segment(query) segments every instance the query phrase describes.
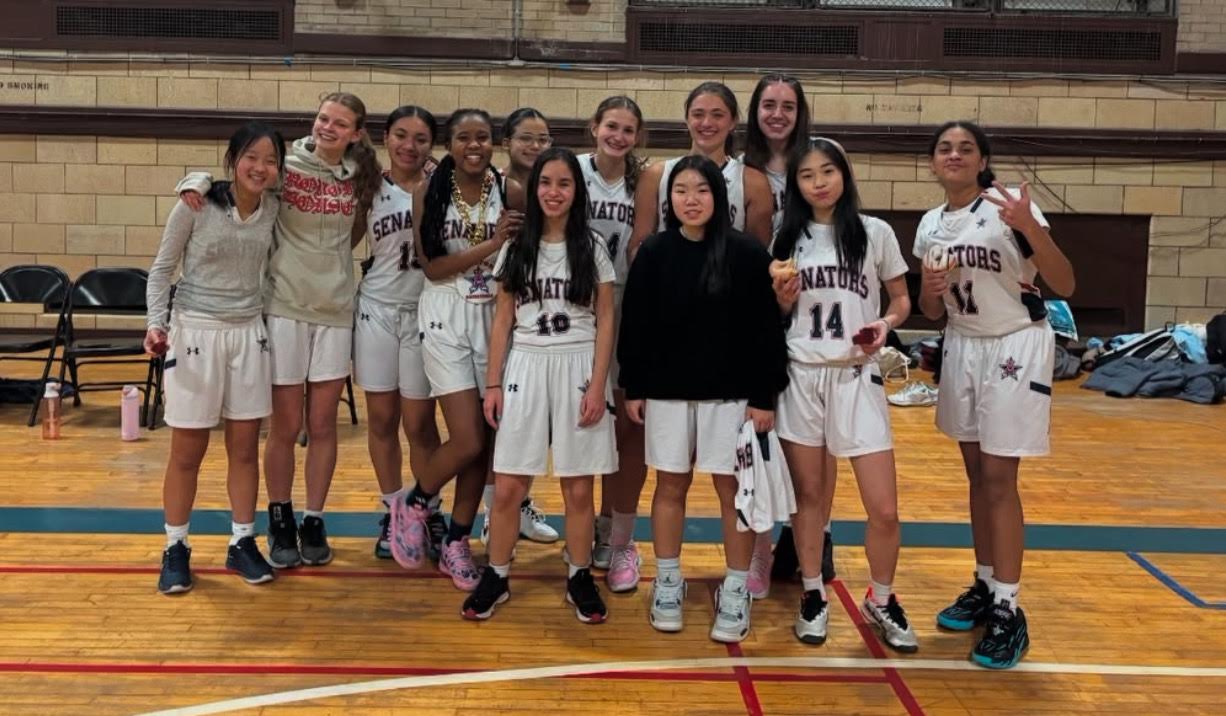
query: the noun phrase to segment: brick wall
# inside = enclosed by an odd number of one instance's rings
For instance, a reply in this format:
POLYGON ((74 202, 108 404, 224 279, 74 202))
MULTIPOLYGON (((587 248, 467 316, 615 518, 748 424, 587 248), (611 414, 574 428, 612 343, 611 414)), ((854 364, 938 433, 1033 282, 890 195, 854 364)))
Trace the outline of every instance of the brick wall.
POLYGON ((295 7, 295 32, 355 35, 461 37, 478 38, 487 37, 511 37, 511 0, 297 0, 295 7))
POLYGON ((1182 52, 1226 52, 1226 3, 1221 0, 1179 0, 1179 21, 1177 49, 1182 52))
MULTIPOLYGON (((528 69, 405 69, 274 65, 158 64, 127 61, 81 63, 60 59, 0 61, 0 104, 286 110, 314 110, 321 94, 342 88, 361 95, 375 114, 412 101, 443 112, 462 105, 484 106, 497 115, 527 103, 554 117, 586 117, 607 94, 625 93, 637 98, 649 120, 680 119, 685 95, 700 80, 722 79, 747 103, 757 76, 740 73, 702 74, 528 69)), ((57 264, 73 274, 102 264, 148 266, 160 238, 160 226, 173 204, 172 185, 186 170, 217 169, 222 143, 84 136, 38 136, 33 126, 27 135, 0 135, 0 266, 31 262, 57 264)), ((818 123, 935 124, 950 118, 976 118, 987 125, 1201 130, 1226 129, 1226 98, 1216 86, 1149 78, 1136 80, 899 78, 827 73, 802 76, 818 123)), ((1045 210, 1093 213, 1152 215, 1147 321, 1202 320, 1226 307, 1226 222, 1215 223, 1226 211, 1226 163, 1037 157, 998 157, 998 171, 1005 181, 1042 180, 1035 196, 1045 210)), ((867 209, 922 210, 940 202, 923 157, 883 154, 854 156, 867 209)), ((34 320, 32 316, 0 315, 0 326, 34 320)))

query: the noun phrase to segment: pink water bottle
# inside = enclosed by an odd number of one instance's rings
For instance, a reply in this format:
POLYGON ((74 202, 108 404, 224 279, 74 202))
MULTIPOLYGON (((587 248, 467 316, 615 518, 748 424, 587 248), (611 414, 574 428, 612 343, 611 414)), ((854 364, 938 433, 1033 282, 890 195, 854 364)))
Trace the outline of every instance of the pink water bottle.
POLYGON ((132 385, 125 385, 122 390, 121 407, 121 436, 123 441, 136 441, 139 437, 139 389, 132 385))
POLYGON ((60 388, 59 383, 52 381, 46 382, 41 411, 43 415, 42 435, 43 439, 60 439, 62 422, 61 409, 62 411, 60 388))

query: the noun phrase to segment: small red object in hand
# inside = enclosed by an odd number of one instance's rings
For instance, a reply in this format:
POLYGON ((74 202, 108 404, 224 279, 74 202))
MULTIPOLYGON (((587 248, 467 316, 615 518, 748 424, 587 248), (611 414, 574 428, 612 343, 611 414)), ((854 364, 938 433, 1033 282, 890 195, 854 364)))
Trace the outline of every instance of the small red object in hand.
POLYGON ((852 341, 853 345, 869 345, 873 343, 876 337, 876 333, 871 326, 864 326, 858 333, 853 336, 852 341))
POLYGON ((160 340, 153 344, 152 349, 153 354, 157 356, 162 356, 168 351, 168 340, 160 340))

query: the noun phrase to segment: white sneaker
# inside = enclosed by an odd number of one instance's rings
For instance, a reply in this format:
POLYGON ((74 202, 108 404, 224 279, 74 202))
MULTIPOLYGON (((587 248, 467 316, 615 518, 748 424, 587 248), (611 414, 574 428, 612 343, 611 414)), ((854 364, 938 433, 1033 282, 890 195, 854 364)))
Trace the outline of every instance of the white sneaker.
POLYGON ((887 381, 909 381, 909 368, 910 358, 893 347, 883 347, 876 353, 874 357, 878 364, 883 378, 887 381))
POLYGON ((746 587, 736 591, 726 591, 722 585, 716 592, 716 616, 710 632, 710 639, 725 643, 736 643, 746 639, 750 629, 750 613, 752 601, 746 587))
POLYGON ((799 640, 807 644, 819 645, 826 642, 829 611, 827 601, 822 598, 820 591, 815 589, 804 593, 802 597, 799 613, 794 623, 794 632, 799 640))
POLYGON ((666 632, 680 632, 683 626, 683 603, 687 590, 687 586, 684 580, 665 582, 658 577, 653 581, 651 607, 648 621, 655 630, 666 632))
POLYGON ((544 543, 551 543, 559 540, 559 533, 547 524, 545 516, 536 506, 531 498, 520 508, 520 536, 535 542, 544 543))
POLYGON ((861 604, 861 614, 880 632, 884 642, 893 649, 905 653, 915 653, 918 649, 918 640, 908 621, 904 611, 894 595, 890 596, 888 603, 884 606, 877 606, 869 595, 861 604))
POLYGON ((613 550, 611 544, 612 518, 601 515, 597 515, 595 527, 595 536, 592 557, 593 567, 606 570, 610 568, 613 550))
POLYGON ((913 381, 908 383, 900 390, 888 396, 887 400, 890 404, 898 406, 930 406, 936 404, 938 396, 938 389, 919 381, 913 381))

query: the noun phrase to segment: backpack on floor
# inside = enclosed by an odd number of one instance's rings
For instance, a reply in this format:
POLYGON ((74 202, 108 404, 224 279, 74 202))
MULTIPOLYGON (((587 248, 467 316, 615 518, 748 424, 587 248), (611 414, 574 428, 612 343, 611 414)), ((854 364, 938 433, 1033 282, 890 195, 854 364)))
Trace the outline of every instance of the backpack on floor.
POLYGON ((1226 313, 1222 313, 1210 319, 1206 326, 1206 354, 1209 363, 1226 364, 1226 313))
POLYGON ((1099 368, 1124 357, 1132 357, 1153 362, 1165 360, 1176 360, 1180 359, 1180 353, 1176 342, 1172 334, 1172 325, 1167 326, 1138 335, 1113 349, 1100 354, 1095 362, 1095 369, 1099 368))

